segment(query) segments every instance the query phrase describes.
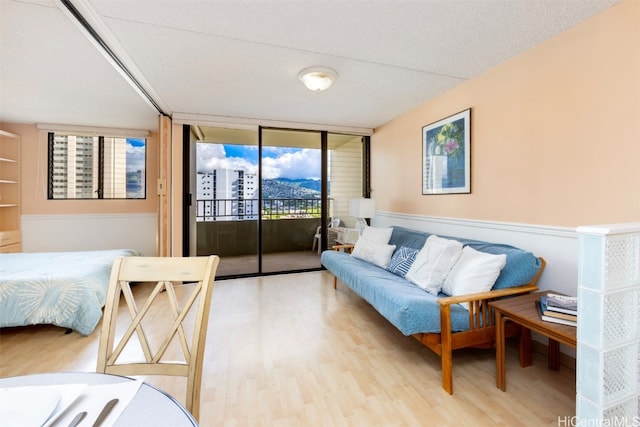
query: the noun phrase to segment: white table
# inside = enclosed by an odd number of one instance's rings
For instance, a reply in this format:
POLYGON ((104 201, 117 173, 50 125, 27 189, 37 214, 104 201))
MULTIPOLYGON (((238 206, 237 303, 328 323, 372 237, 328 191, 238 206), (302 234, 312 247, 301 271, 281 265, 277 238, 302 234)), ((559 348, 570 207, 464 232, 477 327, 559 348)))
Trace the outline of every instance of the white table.
MULTIPOLYGON (((139 390, 119 417, 116 426, 134 427, 138 426, 197 427, 197 423, 190 413, 177 401, 171 396, 149 384, 143 383, 139 390)), ((56 373, 36 374, 0 379, 0 387, 32 386, 37 385, 74 384, 79 383, 92 385, 101 384, 112 384, 125 381, 132 381, 131 378, 106 374, 86 373, 56 373)))
POLYGON ((342 245, 348 245, 350 244, 355 245, 359 237, 359 233, 355 228, 337 227, 330 227, 329 230, 335 232, 337 236, 335 240, 336 243, 342 245))

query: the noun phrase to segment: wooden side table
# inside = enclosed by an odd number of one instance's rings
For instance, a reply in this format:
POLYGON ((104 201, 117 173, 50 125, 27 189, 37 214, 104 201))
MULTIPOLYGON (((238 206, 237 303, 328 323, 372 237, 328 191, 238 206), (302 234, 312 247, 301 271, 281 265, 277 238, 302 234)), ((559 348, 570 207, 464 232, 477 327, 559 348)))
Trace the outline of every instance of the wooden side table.
POLYGON ((350 254, 353 250, 355 246, 354 244, 346 244, 335 241, 340 244, 332 246, 332 249, 336 251, 340 251, 341 250, 345 252, 350 254))
POLYGON ((542 320, 541 316, 536 304, 541 295, 549 293, 560 293, 553 291, 547 291, 508 298, 490 302, 489 306, 495 310, 496 332, 496 386, 502 390, 506 391, 505 342, 505 322, 510 321, 523 326, 520 342, 520 367, 531 366, 531 330, 549 338, 548 359, 549 369, 558 370, 560 365, 559 348, 560 342, 575 349, 577 344, 576 333, 576 327, 559 324, 542 320))

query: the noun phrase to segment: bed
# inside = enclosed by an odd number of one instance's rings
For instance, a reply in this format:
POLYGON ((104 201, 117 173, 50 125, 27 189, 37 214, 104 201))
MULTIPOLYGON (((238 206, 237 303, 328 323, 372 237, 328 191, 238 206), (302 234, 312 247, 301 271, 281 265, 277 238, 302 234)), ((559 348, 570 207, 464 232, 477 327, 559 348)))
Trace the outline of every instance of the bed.
POLYGON ((101 318, 112 265, 115 258, 121 256, 137 256, 139 252, 129 249, 69 252, 23 253, 0 254, 0 327, 22 326, 41 324, 50 324, 74 330, 85 336, 92 333, 101 318))

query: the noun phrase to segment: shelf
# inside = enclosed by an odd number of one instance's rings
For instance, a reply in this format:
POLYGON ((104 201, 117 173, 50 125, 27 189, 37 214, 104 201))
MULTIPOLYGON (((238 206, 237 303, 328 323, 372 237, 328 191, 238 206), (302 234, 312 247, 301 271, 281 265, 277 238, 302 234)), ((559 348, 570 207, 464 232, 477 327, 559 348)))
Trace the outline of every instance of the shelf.
POLYGON ((21 195, 20 169, 21 145, 21 136, 0 130, 0 253, 21 251, 21 234, 20 230, 21 214, 21 207, 20 203, 21 195))

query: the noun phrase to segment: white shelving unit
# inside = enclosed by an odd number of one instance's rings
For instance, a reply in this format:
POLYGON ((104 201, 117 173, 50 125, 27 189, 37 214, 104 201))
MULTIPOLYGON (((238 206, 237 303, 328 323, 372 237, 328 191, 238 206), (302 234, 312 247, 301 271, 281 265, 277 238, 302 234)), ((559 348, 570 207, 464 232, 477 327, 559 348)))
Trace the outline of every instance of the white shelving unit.
POLYGON ((580 253, 579 260, 577 355, 577 425, 631 425, 639 419, 640 413, 640 223, 578 227, 580 253))
POLYGON ((0 130, 0 253, 13 252, 21 252, 21 220, 20 216, 21 210, 20 206, 21 196, 20 168, 21 140, 20 136, 0 130))

